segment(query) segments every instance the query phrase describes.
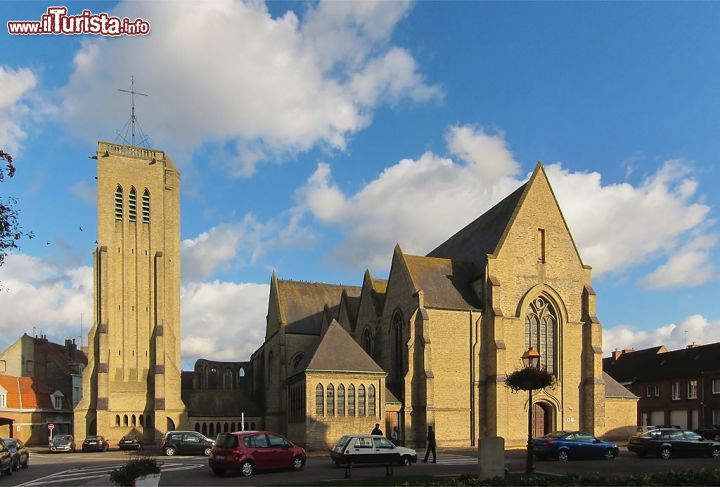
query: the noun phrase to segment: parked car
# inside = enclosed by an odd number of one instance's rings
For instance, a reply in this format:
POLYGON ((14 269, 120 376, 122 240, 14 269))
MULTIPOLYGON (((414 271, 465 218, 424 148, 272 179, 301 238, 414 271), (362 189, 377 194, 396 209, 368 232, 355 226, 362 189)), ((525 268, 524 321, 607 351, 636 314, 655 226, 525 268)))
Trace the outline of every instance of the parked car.
POLYGON ((417 454, 415 450, 395 445, 382 435, 344 435, 330 451, 330 457, 337 466, 358 463, 379 463, 386 464, 390 463, 408 466, 417 461, 417 454))
POLYGON ((81 448, 82 452, 95 451, 100 451, 104 452, 108 451, 109 447, 109 442, 105 440, 103 436, 88 436, 84 441, 81 448))
POLYGON ((697 431, 702 437, 716 441, 720 441, 720 425, 714 425, 701 428, 697 431))
POLYGON ((118 445, 120 450, 138 450, 138 451, 143 449, 143 443, 141 437, 137 435, 130 434, 125 436, 119 441, 118 445))
POLYGON ((11 475, 13 470, 12 467, 13 464, 12 459, 12 455, 9 449, 0 441, 0 472, 4 475, 11 475))
POLYGON ((603 459, 611 460, 617 457, 619 453, 618 447, 615 443, 603 441, 588 433, 576 431, 575 432, 557 431, 548 434, 541 438, 534 438, 532 441, 534 456, 540 460, 551 458, 557 459, 560 461, 567 461, 571 459, 603 459))
POLYGON ((73 435, 65 435, 61 434, 53 437, 52 441, 51 441, 49 446, 50 452, 70 452, 74 453, 76 448, 76 447, 73 435))
POLYGON ((12 470, 16 471, 22 468, 27 468, 29 465, 29 451, 20 440, 9 438, 3 438, 0 440, 9 451, 10 451, 12 463, 12 470))
POLYGON ((282 469, 301 470, 305 464, 307 459, 305 450, 279 434, 267 431, 239 431, 241 432, 219 433, 209 459, 209 465, 215 475, 222 475, 229 470, 238 471, 244 476, 251 476, 256 470, 282 469))
POLYGON ((162 445, 162 450, 165 455, 172 456, 176 454, 195 455, 203 455, 210 456, 214 441, 197 432, 191 431, 170 431, 165 434, 162 445))
POLYGON ((674 429, 654 429, 643 434, 631 437, 627 447, 629 451, 634 452, 640 457, 644 457, 648 455, 655 455, 666 460, 674 456, 711 456, 720 460, 720 442, 709 440, 694 432, 690 431, 674 429))

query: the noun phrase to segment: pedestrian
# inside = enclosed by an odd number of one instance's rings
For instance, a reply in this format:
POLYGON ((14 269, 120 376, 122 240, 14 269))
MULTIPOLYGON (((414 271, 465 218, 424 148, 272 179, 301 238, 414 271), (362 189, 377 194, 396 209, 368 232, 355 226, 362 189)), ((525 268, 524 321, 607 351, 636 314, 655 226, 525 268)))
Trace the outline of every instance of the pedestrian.
POLYGON ((371 433, 373 435, 383 435, 383 433, 379 426, 381 426, 377 423, 376 423, 374 428, 371 433))
POLYGON ((390 435, 390 438, 393 444, 398 445, 399 445, 399 437, 398 428, 399 427, 395 426, 392 431, 390 435))
POLYGON ((427 463, 430 452, 432 452, 433 459, 431 463, 436 463, 436 446, 435 433, 432 426, 428 426, 427 443, 427 448, 425 456, 423 463, 427 463))

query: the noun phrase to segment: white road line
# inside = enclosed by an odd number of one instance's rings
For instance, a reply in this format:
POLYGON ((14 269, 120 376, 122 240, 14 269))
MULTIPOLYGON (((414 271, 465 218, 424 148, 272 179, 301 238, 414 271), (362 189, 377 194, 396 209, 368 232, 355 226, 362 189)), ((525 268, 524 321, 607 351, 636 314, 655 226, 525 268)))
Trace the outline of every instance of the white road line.
MULTIPOLYGON (((99 467, 83 467, 57 472, 44 477, 21 484, 17 487, 28 487, 39 486, 57 483, 62 483, 101 478, 107 476, 115 468, 120 464, 116 465, 99 467)), ((203 467, 203 464, 195 463, 191 464, 175 463, 166 463, 161 465, 161 471, 176 471, 189 470, 203 467)))

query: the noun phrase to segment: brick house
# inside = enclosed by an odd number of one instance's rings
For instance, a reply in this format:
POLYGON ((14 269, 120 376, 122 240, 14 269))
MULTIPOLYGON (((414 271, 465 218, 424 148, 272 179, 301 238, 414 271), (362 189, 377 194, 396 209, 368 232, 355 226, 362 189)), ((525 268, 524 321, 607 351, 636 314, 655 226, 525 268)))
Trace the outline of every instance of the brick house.
POLYGON ((613 352, 613 356, 603 359, 603 370, 639 397, 637 412, 637 425, 673 424, 683 428, 694 429, 720 423, 720 342, 701 346, 693 344, 684 349, 668 351, 663 345, 637 351, 630 349, 613 352))

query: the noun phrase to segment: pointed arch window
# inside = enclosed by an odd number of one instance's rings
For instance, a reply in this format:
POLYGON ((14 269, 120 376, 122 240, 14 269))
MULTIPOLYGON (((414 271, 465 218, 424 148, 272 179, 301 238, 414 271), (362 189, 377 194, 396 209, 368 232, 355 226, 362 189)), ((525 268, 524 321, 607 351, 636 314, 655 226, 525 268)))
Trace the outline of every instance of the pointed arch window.
POLYGON ((122 187, 118 185, 115 192, 115 220, 122 220, 123 216, 123 192, 122 187))
POLYGON ((365 416, 365 389, 364 385, 360 385, 358 389, 358 416, 365 416))
POLYGON ((375 389, 374 385, 370 385, 368 389, 368 416, 372 417, 376 416, 375 395, 375 389))
POLYGON ((324 393, 322 384, 318 384, 316 388, 316 416, 324 416, 324 393))
POLYGON ((334 395, 335 393, 333 383, 328 384, 326 392, 326 410, 328 416, 332 416, 335 414, 334 407, 335 403, 335 399, 334 395))
POLYGON ((142 223, 149 224, 150 222, 150 195, 149 191, 145 188, 142 198, 142 223))
POLYGON ((129 217, 129 221, 134 222, 136 221, 137 209, 136 195, 136 191, 134 187, 132 187, 129 194, 128 211, 129 217))
POLYGON ((555 358, 557 347, 557 312, 552 304, 541 295, 533 300, 529 304, 525 319, 525 348, 533 347, 540 355, 540 365, 551 373, 555 373, 555 358))
POLYGON ((339 384, 337 392, 337 416, 345 416, 345 388, 343 384, 339 384))
POLYGON ((403 375, 404 366, 403 359, 403 343, 402 339, 403 321, 403 317, 399 311, 393 315, 392 335, 393 345, 392 351, 393 355, 392 370, 392 375, 393 381, 396 385, 401 383, 403 375))
POLYGON ((353 384, 350 384, 348 388, 348 416, 355 416, 355 388, 353 384))

